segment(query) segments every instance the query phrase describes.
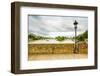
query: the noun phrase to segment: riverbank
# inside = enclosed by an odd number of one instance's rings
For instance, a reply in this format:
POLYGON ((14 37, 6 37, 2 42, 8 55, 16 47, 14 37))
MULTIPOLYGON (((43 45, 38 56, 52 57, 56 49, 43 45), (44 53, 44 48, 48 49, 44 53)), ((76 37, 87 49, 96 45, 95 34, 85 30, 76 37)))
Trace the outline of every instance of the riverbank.
POLYGON ((70 44, 74 44, 75 42, 71 40, 58 41, 54 39, 49 39, 51 40, 41 40, 29 41, 28 44, 66 44, 66 43, 70 44))

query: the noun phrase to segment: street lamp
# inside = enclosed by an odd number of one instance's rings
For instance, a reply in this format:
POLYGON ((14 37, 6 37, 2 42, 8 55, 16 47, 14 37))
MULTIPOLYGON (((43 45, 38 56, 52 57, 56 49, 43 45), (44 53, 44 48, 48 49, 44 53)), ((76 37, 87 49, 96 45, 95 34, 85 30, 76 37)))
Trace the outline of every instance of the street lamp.
POLYGON ((78 53, 77 40, 76 38, 77 34, 77 28, 78 22, 75 20, 73 24, 74 24, 75 34, 75 42, 74 49, 73 53, 78 53))

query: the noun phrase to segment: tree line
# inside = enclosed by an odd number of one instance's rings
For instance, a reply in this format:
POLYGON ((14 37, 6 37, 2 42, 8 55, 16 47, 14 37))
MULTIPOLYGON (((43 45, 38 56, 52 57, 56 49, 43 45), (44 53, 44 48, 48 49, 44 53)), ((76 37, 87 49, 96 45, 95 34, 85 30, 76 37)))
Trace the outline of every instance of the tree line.
MULTIPOLYGON (((58 41, 63 41, 69 39, 73 40, 74 38, 75 40, 75 37, 70 37, 62 36, 58 36, 54 38, 50 37, 47 37, 36 35, 32 33, 31 32, 28 36, 28 39, 31 40, 41 40, 54 39, 58 41)), ((81 41, 85 41, 83 40, 88 39, 88 31, 86 30, 85 32, 77 36, 76 36, 76 40, 81 41)))

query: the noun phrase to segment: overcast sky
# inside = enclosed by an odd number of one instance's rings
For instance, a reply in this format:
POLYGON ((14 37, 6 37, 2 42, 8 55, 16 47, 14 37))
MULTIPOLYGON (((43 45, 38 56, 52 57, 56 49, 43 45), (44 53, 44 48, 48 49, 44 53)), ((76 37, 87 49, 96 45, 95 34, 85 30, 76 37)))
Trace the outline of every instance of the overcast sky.
POLYGON ((28 19, 29 23, 28 21, 29 25, 28 23, 29 29, 29 33, 32 33, 45 36, 53 36, 51 37, 60 35, 65 36, 65 35, 68 36, 74 36, 74 25, 73 24, 76 19, 78 23, 77 28, 78 26, 77 31, 78 35, 79 34, 87 30, 88 28, 88 18, 86 17, 81 17, 67 16, 44 16, 40 15, 42 16, 36 15, 29 15, 28 17, 29 21, 28 19))

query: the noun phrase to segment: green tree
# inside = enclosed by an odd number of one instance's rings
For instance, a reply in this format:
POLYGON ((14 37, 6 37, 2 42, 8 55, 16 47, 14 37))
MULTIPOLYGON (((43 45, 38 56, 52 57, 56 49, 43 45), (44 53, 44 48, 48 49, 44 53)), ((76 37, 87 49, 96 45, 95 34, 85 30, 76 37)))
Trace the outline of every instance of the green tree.
POLYGON ((88 31, 85 31, 85 32, 77 36, 76 39, 80 41, 83 41, 88 38, 88 31))
POLYGON ((55 39, 58 41, 64 41, 66 38, 67 37, 61 36, 57 36, 55 39))

